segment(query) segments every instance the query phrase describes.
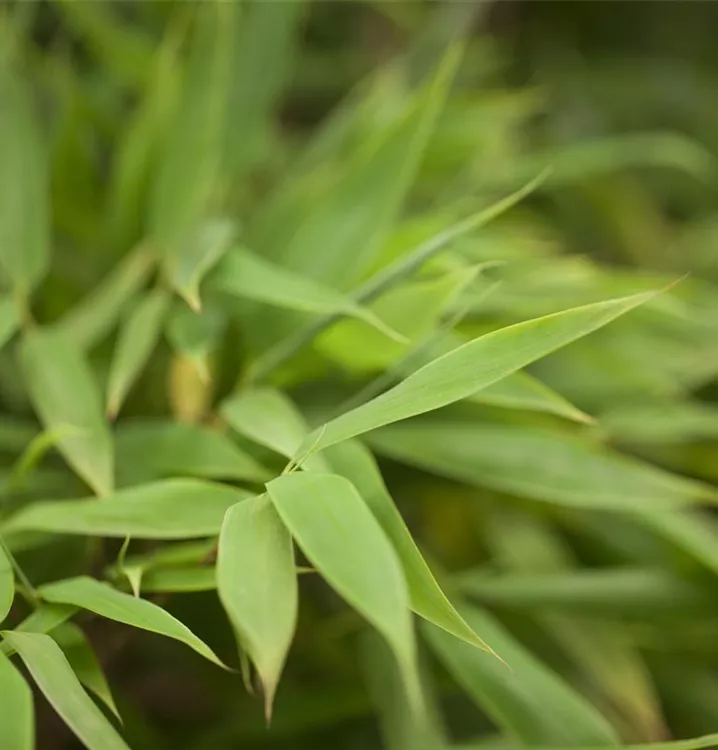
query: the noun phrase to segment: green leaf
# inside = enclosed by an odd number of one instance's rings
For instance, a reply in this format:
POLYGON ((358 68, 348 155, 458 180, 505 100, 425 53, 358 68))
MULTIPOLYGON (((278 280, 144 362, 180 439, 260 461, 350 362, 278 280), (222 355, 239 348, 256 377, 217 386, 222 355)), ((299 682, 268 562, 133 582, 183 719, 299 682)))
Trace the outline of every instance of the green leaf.
POLYGON ((4 543, 0 538, 0 623, 4 621, 11 609, 15 593, 14 574, 11 562, 6 552, 4 543))
POLYGON ((272 504, 265 494, 237 504, 228 510, 220 533, 217 563, 217 586, 220 599, 238 636, 240 644, 255 665, 264 689, 265 699, 265 711, 268 721, 271 716, 273 700, 295 631, 298 606, 298 591, 292 539, 272 504))
POLYGON ((530 612, 563 612, 599 618, 654 617, 661 615, 684 616, 718 612, 718 607, 709 590, 688 579, 657 569, 620 567, 607 569, 572 570, 540 573, 512 573, 501 575, 489 575, 481 571, 466 571, 456 575, 454 581, 461 592, 486 605, 530 612))
POLYGON ((414 612, 457 637, 480 648, 491 650, 471 629, 454 607, 441 589, 421 554, 386 488, 380 472, 370 452, 357 441, 349 441, 328 448, 325 454, 332 468, 339 474, 345 477, 353 484, 391 542, 401 563, 408 588, 411 606, 414 612))
POLYGON ((120 716, 101 666, 88 639, 80 628, 75 624, 66 622, 54 629, 52 637, 62 650, 76 676, 84 686, 98 697, 119 720, 120 716))
POLYGON ((229 507, 251 495, 247 491, 219 484, 189 479, 170 479, 128 488, 102 499, 86 498, 74 500, 61 500, 35 503, 22 509, 5 524, 5 531, 10 532, 30 530, 93 536, 124 537, 155 539, 180 539, 214 535, 220 531, 224 514, 229 507))
POLYGON ((48 635, 33 633, 22 633, 6 631, 2 634, 9 643, 19 654, 36 683, 51 705, 68 726, 89 750, 129 750, 129 748, 92 700, 83 689, 59 646, 48 635))
MULTIPOLYGON (((294 456, 310 431, 302 415, 290 400, 282 392, 269 388, 249 388, 240 390, 226 399, 220 406, 220 414, 236 432, 288 458, 294 456)), ((314 455, 310 457, 311 466, 322 471, 328 470, 321 456, 314 455)))
POLYGON ((687 400, 678 402, 661 402, 642 404, 625 404, 600 414, 600 426, 611 436, 622 441, 643 443, 651 445, 662 444, 668 445, 693 441, 718 439, 718 407, 712 404, 697 401, 693 402, 687 400))
POLYGON ((404 341, 403 337, 390 328, 373 312, 358 305, 349 297, 309 278, 270 262, 240 247, 235 247, 225 255, 213 277, 213 286, 218 290, 241 298, 248 299, 291 310, 324 315, 338 313, 360 319, 384 335, 396 340, 404 341))
POLYGON ((34 711, 32 693, 28 685, 6 656, 0 653, 0 694, 2 698, 3 709, 0 718, 0 746, 9 750, 34 750, 35 744, 34 711))
POLYGON ((140 589, 145 592, 176 593, 185 593, 207 591, 211 591, 217 588, 216 572, 214 566, 210 567, 185 566, 181 567, 171 567, 151 569, 143 573, 140 589))
POLYGON ((74 470, 99 495, 105 495, 112 491, 114 464, 112 438, 104 418, 100 396, 92 371, 77 345, 64 334, 52 329, 34 329, 27 333, 22 343, 21 362, 27 386, 36 410, 46 429, 60 432, 70 426, 76 431, 58 438, 57 447, 74 470))
POLYGON ((166 421, 135 420, 119 425, 116 435, 116 445, 118 482, 129 485, 171 477, 186 476, 210 479, 261 482, 271 478, 268 471, 221 432, 202 425, 166 421))
POLYGON ((191 359, 202 379, 206 382, 210 381, 209 356, 219 343, 227 324, 227 312, 218 306, 204 306, 201 312, 192 311, 184 302, 178 302, 170 314, 166 326, 166 332, 167 340, 175 351, 191 359))
POLYGON ((421 704, 416 657, 416 646, 406 583, 400 562, 390 542, 353 485, 346 479, 337 475, 314 473, 296 473, 279 477, 267 484, 267 490, 281 518, 306 556, 336 591, 377 629, 387 641, 395 654, 412 707, 417 711, 421 704))
POLYGON ((237 38, 233 47, 232 78, 230 84, 227 119, 233 125, 227 128, 225 154, 228 169, 234 182, 253 164, 263 131, 268 125, 267 120, 293 70, 291 65, 295 38, 306 9, 306 2, 299 1, 270 5, 248 2, 236 16, 238 25, 237 38), (262 71, 261 78, 255 74, 262 71))
MULTIPOLYGON (((710 734, 705 736, 661 742, 656 742, 627 745, 623 745, 623 750, 701 750, 705 748, 712 748, 718 746, 718 734, 710 734)), ((495 744, 483 742, 475 745, 457 745, 451 746, 451 750, 515 750, 505 743, 495 744)), ((573 747, 572 745, 571 750, 599 750, 604 746, 590 745, 573 747)), ((535 750, 557 750, 566 746, 538 746, 535 750)), ((443 747, 435 750, 445 750, 443 747)))
POLYGON ((166 291, 159 289, 145 295, 137 304, 120 331, 110 367, 108 378, 107 403, 107 412, 112 419, 117 415, 128 392, 139 376, 151 355, 160 337, 170 298, 166 291))
POLYGON ((685 505, 715 497, 710 487, 663 471, 651 465, 623 455, 579 437, 549 429, 442 418, 417 419, 410 423, 383 428, 367 438, 371 446, 380 453, 409 464, 474 486, 485 487, 532 499, 569 506, 632 511, 643 509, 651 511, 685 505))
POLYGON ((341 169, 341 180, 327 186, 325 193, 314 202, 310 212, 291 235, 288 242, 272 248, 258 247, 258 251, 265 253, 280 263, 340 289, 345 288, 370 267, 374 260, 380 240, 399 209, 410 186, 462 55, 462 49, 457 45, 450 48, 433 77, 415 96, 401 114, 371 143, 364 147, 355 161, 341 169))
POLYGON ((151 254, 145 246, 140 246, 128 254, 109 275, 109 276, 60 319, 57 326, 77 346, 83 349, 90 349, 110 332, 120 317, 122 312, 132 298, 142 287, 150 275, 154 262, 151 254))
POLYGON ((54 603, 68 604, 88 610, 103 617, 180 641, 207 659, 220 666, 224 666, 212 650, 183 624, 162 608, 149 601, 118 591, 108 584, 83 576, 45 585, 38 591, 44 600, 54 603))
POLYGON ((41 280, 47 270, 50 243, 49 188, 47 173, 45 146, 28 87, 15 71, 11 69, 7 59, 0 61, 0 100, 2 104, 2 116, 0 120, 0 161, 4 176, 0 183, 0 263, 7 274, 20 298, 26 297, 41 280))
POLYGON ((307 450, 311 445, 318 450, 390 423, 433 410, 467 397, 563 346, 601 327, 651 298, 654 293, 646 293, 575 308, 504 328, 473 340, 424 366, 393 388, 365 404, 336 418, 310 435, 301 448, 307 450))
POLYGON ((432 625, 424 624, 423 631, 436 655, 473 700, 505 731, 522 745, 591 746, 616 746, 618 742, 614 731, 605 719, 583 698, 516 640, 488 614, 476 608, 468 607, 461 610, 469 625, 492 646, 505 663, 490 654, 474 648, 432 625))
POLYGON ((0 295, 0 348, 2 348, 12 336, 18 328, 20 324, 20 318, 15 301, 9 295, 0 295))
POLYGON ((213 2, 196 15, 195 34, 180 100, 172 121, 165 134, 164 147, 150 197, 150 236, 161 257, 172 284, 194 309, 199 307, 198 286, 201 277, 216 259, 226 239, 224 228, 219 233, 216 226, 203 230, 202 225, 211 210, 224 146, 223 122, 229 81, 234 9, 232 4, 213 2))

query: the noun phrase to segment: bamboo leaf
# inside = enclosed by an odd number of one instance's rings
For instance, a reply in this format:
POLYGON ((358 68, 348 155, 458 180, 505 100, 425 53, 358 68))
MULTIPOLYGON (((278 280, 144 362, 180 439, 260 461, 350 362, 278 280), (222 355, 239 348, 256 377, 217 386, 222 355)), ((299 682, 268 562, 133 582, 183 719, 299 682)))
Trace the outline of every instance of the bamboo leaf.
POLYGON ((271 716, 274 696, 295 631, 298 605, 298 593, 292 539, 267 495, 262 495, 237 504, 228 510, 220 533, 217 564, 217 586, 220 599, 238 636, 240 644, 257 668, 265 694, 265 711, 268 721, 271 716))
POLYGON ((0 295, 0 349, 8 342, 20 325, 20 318, 18 310, 14 300, 9 295, 0 295))
POLYGON ((213 278, 213 285, 216 289, 241 298, 248 299, 291 310, 319 314, 331 314, 338 313, 356 318, 363 321, 386 336, 396 340, 404 341, 403 337, 388 326, 373 312, 354 303, 352 299, 339 292, 312 279, 270 262, 240 247, 234 247, 222 260, 213 278))
POLYGON ((200 425, 168 421, 134 420, 120 425, 116 434, 117 468, 118 482, 129 485, 172 477, 185 476, 210 479, 261 482, 270 478, 269 472, 225 435, 217 430, 200 425))
POLYGON ((473 630, 490 643, 505 663, 491 655, 474 648, 432 625, 423 624, 423 632, 434 652, 469 695, 496 723, 520 744, 568 746, 578 745, 615 746, 618 742, 614 731, 605 719, 585 700, 514 638, 488 614, 476 608, 467 608, 461 612, 473 630))
POLYGON ((202 276, 218 258, 226 241, 225 224, 202 227, 216 197, 216 180, 220 169, 223 146, 223 124, 229 80, 234 8, 231 4, 212 1, 197 14, 195 34, 182 92, 172 125, 168 131, 150 198, 150 234, 174 286, 193 308, 199 308, 198 285, 202 276))
POLYGON ((418 710, 421 704, 416 657, 416 646, 406 583, 400 562, 390 542, 352 484, 338 475, 314 473, 296 473, 280 477, 267 484, 267 490, 282 520, 310 561, 337 592, 375 627, 388 642, 398 662, 405 688, 413 709, 418 710))
POLYGON ((127 745, 83 689, 59 646, 48 635, 33 633, 20 633, 6 630, 2 635, 19 654, 36 683, 51 705, 67 725, 89 750, 129 750, 127 745))
POLYGON ((467 397, 563 346, 601 327, 651 298, 651 292, 575 308, 504 328, 473 340, 424 366, 393 388, 365 404, 333 420, 308 437, 302 447, 305 451, 311 445, 318 450, 384 425, 442 407, 467 397))
POLYGON ((11 562, 6 552, 4 543, 0 538, 0 623, 4 621, 11 609, 15 593, 14 574, 11 562))
MULTIPOLYGON (((705 748, 712 748, 718 746, 718 734, 710 734, 708 735, 686 739, 681 739, 663 742, 655 742, 627 745, 623 745, 624 750, 701 750, 705 748)), ((457 745, 451 746, 451 750, 519 750, 505 743, 497 744, 484 742, 476 745, 457 745)), ((570 746, 570 750, 599 750, 604 745, 590 745, 588 746, 570 746)), ((569 750, 563 746, 536 746, 536 750, 556 750, 560 747, 569 750)), ((435 750, 444 750, 442 747, 435 750)))
POLYGON ((52 329, 34 329, 26 334, 21 347, 21 362, 27 386, 37 412, 46 429, 61 432, 70 426, 75 431, 58 438, 57 447, 74 470, 99 496, 112 492, 114 465, 112 438, 104 418, 99 392, 92 372, 77 345, 64 334, 52 329))
POLYGON ((124 489, 100 500, 89 498, 34 503, 21 510, 6 523, 5 532, 27 530, 95 536, 146 538, 153 539, 180 539, 214 535, 219 532, 224 514, 229 507, 251 495, 246 491, 220 484, 188 479, 170 479, 124 489))
POLYGON ((120 331, 110 367, 108 379, 107 412, 113 418, 117 415, 128 392, 140 374, 156 345, 159 339, 170 299, 168 294, 163 290, 157 290, 147 294, 138 303, 120 331))
POLYGON ((183 624, 162 608, 150 602, 119 591, 107 584, 88 577, 83 576, 45 585, 39 591, 42 598, 50 603, 68 604, 87 610, 106 618, 180 641, 219 666, 224 666, 212 650, 183 624))
POLYGON ((387 490, 378 468, 370 452, 357 441, 348 441, 341 444, 333 446, 326 451, 326 456, 332 468, 339 474, 347 478, 353 484, 391 542, 401 562, 409 593, 412 610, 419 615, 457 637, 482 649, 490 648, 470 628, 441 589, 423 558, 392 499, 387 490))
POLYGON ((61 648, 73 671, 81 683, 101 700, 117 718, 121 720, 110 689, 100 664, 89 641, 81 629, 72 623, 65 622, 53 630, 53 639, 61 648))
POLYGON ((474 486, 486 487, 532 499, 569 506, 631 511, 642 510, 655 511, 694 503, 714 497, 714 491, 708 486, 677 476, 577 437, 548 429, 441 418, 425 418, 405 424, 386 427, 368 437, 369 444, 380 453, 401 461, 474 486))
POLYGON ((11 663, 7 657, 0 653, 0 693, 2 697, 3 709, 0 718, 0 746, 9 750, 33 750, 35 746, 35 733, 33 700, 31 690, 21 675, 11 663))
POLYGON ((57 326, 76 345, 83 349, 89 349, 104 338, 114 326, 131 298, 139 291, 148 278, 154 263, 153 258, 146 247, 139 246, 122 260, 109 276, 59 320, 57 326))
POLYGON ((0 163, 3 169, 3 178, 0 182, 0 263, 7 274, 20 298, 26 297, 41 280, 45 273, 49 259, 49 232, 50 228, 49 195, 45 146, 28 87, 15 71, 11 69, 7 59, 0 60, 0 99, 2 110, 0 121, 0 163))

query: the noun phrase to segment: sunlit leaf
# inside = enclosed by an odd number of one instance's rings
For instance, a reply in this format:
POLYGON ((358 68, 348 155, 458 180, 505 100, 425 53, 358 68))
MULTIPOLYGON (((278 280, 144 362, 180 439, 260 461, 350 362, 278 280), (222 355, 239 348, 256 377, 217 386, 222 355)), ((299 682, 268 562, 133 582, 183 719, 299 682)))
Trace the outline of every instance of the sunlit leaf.
POLYGON ((436 409, 469 396, 559 348, 599 328, 651 298, 652 294, 647 293, 576 308, 504 328, 473 340, 421 368, 395 387, 356 409, 338 417, 308 437, 302 448, 307 449, 313 442, 315 449, 320 449, 387 424, 436 409))
POLYGON ((3 635, 13 648, 19 653, 29 672, 48 701, 63 720, 89 750, 129 750, 127 745, 83 689, 59 646, 48 635, 5 631, 3 635))
POLYGON ((104 417, 99 391, 91 370, 78 346, 64 334, 52 329, 33 329, 22 339, 21 362, 27 386, 38 414, 46 429, 62 431, 68 426, 76 430, 70 434, 66 433, 57 441, 57 447, 71 466, 98 495, 105 495, 112 490, 114 466, 112 439, 104 417))
POLYGON ((120 331, 110 368, 108 379, 107 404, 107 413, 113 417, 117 415, 127 394, 144 367, 159 339, 170 299, 168 293, 162 289, 147 293, 138 303, 120 331))
POLYGON ((392 544, 400 560, 408 588, 411 606, 417 614, 449 632, 454 636, 481 648, 488 648, 486 644, 473 632, 453 606, 439 586, 419 550, 386 488, 378 468, 370 452, 356 441, 349 441, 332 447, 326 451, 327 459, 335 471, 350 480, 374 515, 392 544))
POLYGON ((219 597, 238 635, 239 642, 254 664, 261 679, 265 695, 265 714, 270 718, 275 693, 294 634, 297 619, 298 595, 292 539, 268 497, 262 495, 237 504, 227 511, 220 535, 217 562, 217 585, 219 597))
POLYGON ((0 718, 0 747, 15 750, 33 750, 35 746, 34 712, 32 694, 29 686, 7 657, 0 653, 0 694, 2 698, 3 709, 0 718))
POLYGON ((221 662, 211 649, 183 624, 165 610, 149 601, 118 591, 107 584, 88 577, 78 577, 43 586, 40 590, 40 594, 44 600, 54 603, 68 604, 89 610, 101 616, 180 641, 214 663, 223 666, 221 662))
POLYGON ((14 574, 11 562, 5 549, 4 543, 0 539, 0 623, 6 618, 11 609, 15 593, 14 574))
POLYGON ((315 473, 297 473, 280 477, 268 483, 267 490, 281 518, 305 554, 321 574, 340 595, 366 618, 386 639, 395 654, 412 707, 417 710, 421 703, 416 657, 416 648, 407 587, 399 559, 380 526, 351 483, 338 475, 315 473))
POLYGON ((168 479, 168 480, 130 487, 99 500, 88 498, 34 503, 21 510, 6 523, 5 530, 9 532, 24 530, 46 531, 71 534, 158 539, 180 539, 213 535, 219 532, 224 514, 229 507, 251 495, 247 491, 219 484, 190 479, 168 479))
POLYGON ((466 607, 462 613, 474 631, 491 644, 504 663, 492 655, 474 648, 432 625, 424 624, 423 631, 437 656, 474 701, 506 732, 524 745, 589 746, 615 746, 619 742, 611 726, 591 705, 514 638, 492 617, 479 609, 466 607))

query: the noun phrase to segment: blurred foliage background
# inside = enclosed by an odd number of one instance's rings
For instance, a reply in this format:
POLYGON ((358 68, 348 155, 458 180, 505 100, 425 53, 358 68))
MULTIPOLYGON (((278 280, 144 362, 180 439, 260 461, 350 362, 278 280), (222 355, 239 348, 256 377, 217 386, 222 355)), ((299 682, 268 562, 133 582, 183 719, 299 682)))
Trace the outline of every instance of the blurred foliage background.
MULTIPOLYGON (((390 489, 419 544, 449 590, 491 611, 514 648, 525 648, 607 717, 624 743, 651 742, 718 732, 718 532, 710 511, 671 512, 645 518, 632 502, 662 495, 664 474, 643 474, 632 460, 708 488, 718 482, 718 97, 717 4, 674 2, 243 2, 240 10, 228 113, 226 171, 214 206, 237 222, 248 245, 295 269, 347 291, 356 281, 354 257, 326 252, 323 267, 283 252, 282 231, 294 221, 290 210, 312 210, 334 179, 405 110, 410 94, 435 69, 451 39, 466 38, 466 52, 400 214, 361 278, 463 216, 509 193, 550 167, 538 191, 490 224, 455 243, 418 278, 377 302, 375 310, 415 344, 451 324, 464 338, 584 303, 681 282, 651 304, 532 366, 528 391, 495 394, 369 436, 390 489), (461 271, 496 260, 464 298, 461 271), (266 210, 292 184, 300 197, 285 215, 266 210)), ((105 322, 96 305, 78 317, 99 378, 107 378, 121 311, 146 282, 141 253, 157 165, 177 134, 165 111, 199 2, 3 2, 1 55, 19 55, 49 144, 52 241, 51 269, 31 304, 39 323, 59 320, 115 273, 126 280, 105 322)), ((99 620, 86 624, 135 750, 375 748, 394 750, 517 742, 478 684, 437 644, 423 652, 435 712, 417 740, 386 653, 322 581, 303 575, 299 627, 268 731, 260 700, 247 694, 237 676, 220 671, 174 643, 99 620)), ((194 347, 178 345, 169 328, 123 407, 116 431, 141 416, 214 422, 213 408, 283 335, 282 322, 268 315, 257 322, 242 304, 227 318, 205 311, 194 347)), ((269 375, 316 422, 388 371, 393 383, 411 346, 387 340, 360 321, 344 321, 269 375)), ((102 575, 118 547, 66 536, 45 544, 21 535, 9 541, 34 584, 89 571, 102 575)), ((38 429, 12 346, 0 351, 0 440, 7 478, 38 429)), ((234 664, 234 638, 213 590, 168 596, 166 607, 234 664)), ((9 493, 9 509, 37 497, 76 497, 86 491, 50 450, 30 475, 24 493, 9 493)), ((76 740, 38 696, 38 747, 48 750, 77 748, 76 740)), ((118 484, 131 483, 135 458, 130 432, 118 457, 118 484)), ((525 699, 528 717, 552 711, 536 684, 525 699)), ((518 744, 560 744, 548 733, 528 732, 518 744)), ((17 138, 2 118, 0 141, 17 138)))

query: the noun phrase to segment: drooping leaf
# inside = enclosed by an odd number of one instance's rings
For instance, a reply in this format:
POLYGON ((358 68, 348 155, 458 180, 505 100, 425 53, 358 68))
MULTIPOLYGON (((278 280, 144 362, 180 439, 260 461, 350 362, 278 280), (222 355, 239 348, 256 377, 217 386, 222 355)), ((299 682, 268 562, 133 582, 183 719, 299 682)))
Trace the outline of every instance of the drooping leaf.
POLYGON ((153 539, 180 539, 214 535, 220 531, 224 514, 229 507, 251 495, 247 491, 215 483, 189 479, 169 479, 127 488, 100 500, 89 498, 34 503, 21 510, 6 523, 5 532, 25 531, 29 530, 95 536, 146 538, 153 539))
POLYGON ((59 646, 48 635, 33 633, 21 633, 13 631, 4 631, 3 636, 19 654, 36 683, 51 705, 69 727, 89 750, 129 750, 129 748, 92 700, 83 689, 59 646))
POLYGON ((202 478, 257 482, 266 481, 271 475, 258 462, 218 430, 199 425, 167 421, 134 420, 120 425, 116 434, 116 445, 118 482, 125 484, 136 484, 170 477, 189 476, 202 478))
POLYGON ((423 624, 423 631, 434 652, 469 695, 500 727, 521 744, 530 746, 551 745, 567 747, 590 745, 606 747, 618 745, 616 734, 608 722, 581 696, 516 640, 491 616, 476 608, 466 606, 462 613, 472 629, 488 642, 505 663, 490 654, 474 648, 430 624, 423 624))
POLYGON ((281 518, 309 560, 337 592, 378 630, 390 645, 396 657, 410 702, 415 710, 419 708, 421 701, 416 658, 416 648, 407 587, 399 559, 380 526, 352 484, 346 479, 337 475, 316 473, 297 473, 279 477, 267 484, 267 490, 281 518))
POLYGON ((37 412, 46 429, 60 432, 70 426, 74 431, 70 434, 65 433, 57 442, 57 447, 74 470, 99 495, 105 495, 112 491, 114 480, 114 462, 112 438, 105 420, 98 388, 89 365, 75 342, 57 330, 37 328, 27 333, 22 343, 21 362, 28 389, 37 412))
POLYGON ((6 552, 4 543, 0 538, 0 623, 6 618, 11 609, 15 593, 14 574, 11 562, 6 552))
POLYGON ((233 27, 232 17, 235 11, 231 3, 211 2, 196 15, 195 33, 191 53, 179 102, 166 138, 150 197, 150 234, 174 286, 193 308, 199 308, 198 285, 202 276, 218 258, 226 240, 223 222, 221 231, 215 231, 219 225, 204 230, 202 226, 212 208, 224 143, 223 119, 225 113, 233 27))
POLYGON ((110 585, 88 577, 83 576, 45 585, 38 591, 44 600, 53 603, 68 604, 85 609, 112 620, 172 638, 185 644, 207 659, 221 666, 222 663, 212 650, 182 623, 165 610, 149 601, 118 591, 110 585))
POLYGON ((0 694, 2 698, 2 714, 0 714, 0 747, 15 750, 34 750, 35 742, 34 712, 32 694, 30 688, 21 675, 11 663, 7 657, 0 653, 0 694))
POLYGON ((378 468, 370 452, 357 441, 347 441, 327 449, 326 456, 332 468, 339 474, 345 477, 353 484, 391 542, 401 563, 409 592, 411 607, 417 614, 454 635, 480 648, 486 649, 487 645, 474 633, 454 607, 439 586, 421 554, 386 488, 378 468))
POLYGON ((104 703, 116 717, 120 717, 109 686, 91 644, 81 629, 75 624, 66 622, 53 629, 52 638, 61 648, 73 671, 81 683, 104 703))
POLYGON ((224 257, 213 276, 213 286, 218 290, 244 299, 248 299, 291 310, 325 315, 337 313, 360 319, 384 335, 396 340, 404 340, 402 336, 390 328, 372 311, 357 304, 349 297, 310 278, 270 262, 241 247, 233 247, 224 257))
POLYGON ((144 367, 159 339, 170 299, 168 293, 164 290, 160 289, 149 293, 140 300, 122 328, 121 328, 108 375, 107 412, 112 418, 117 415, 127 394, 144 367))
POLYGON ((368 441, 378 452, 404 462, 475 486, 486 487, 532 499, 572 506, 631 511, 664 509, 698 502, 715 496, 711 487, 670 474, 650 465, 596 445, 590 441, 549 429, 441 418, 425 418, 405 424, 386 427, 369 436, 368 441))
POLYGON ((48 266, 50 221, 49 212, 49 186, 47 174, 45 146, 28 87, 11 65, 5 54, 0 62, 0 101, 3 105, 0 120, 0 161, 4 176, 0 184, 0 262, 20 298, 26 297, 41 280, 48 266))
POLYGON ((108 277, 59 320, 57 327, 71 339, 75 345, 83 349, 89 349, 105 337, 114 326, 130 300, 141 288, 148 278, 154 264, 152 256, 147 247, 141 244, 117 265, 108 277))
POLYGON ((338 417, 308 437, 302 447, 305 451, 312 443, 317 450, 382 426, 442 407, 467 397, 563 346, 599 328, 651 298, 652 294, 648 293, 580 307, 507 327, 473 340, 424 366, 393 388, 354 410, 338 417))
POLYGON ((262 495, 237 504, 228 510, 220 534, 217 561, 217 588, 220 599, 238 636, 240 644, 255 665, 263 686, 265 695, 265 714, 270 718, 275 693, 295 631, 298 605, 298 595, 292 539, 268 497, 262 495))

